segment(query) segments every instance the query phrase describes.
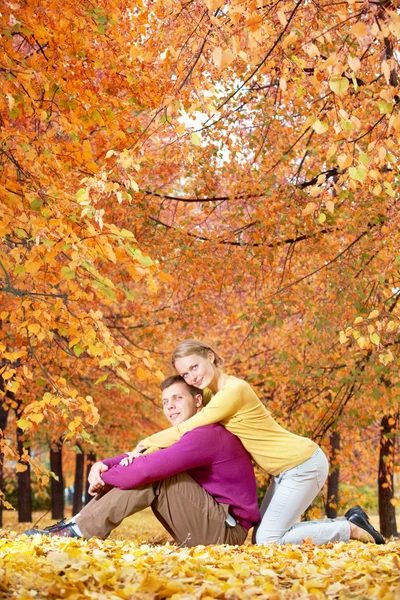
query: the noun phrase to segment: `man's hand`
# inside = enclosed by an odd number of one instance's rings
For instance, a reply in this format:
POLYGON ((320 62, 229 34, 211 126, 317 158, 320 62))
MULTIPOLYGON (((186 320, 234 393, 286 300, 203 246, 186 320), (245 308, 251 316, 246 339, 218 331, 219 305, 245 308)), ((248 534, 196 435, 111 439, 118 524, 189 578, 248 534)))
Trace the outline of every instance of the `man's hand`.
POLYGON ((97 461, 91 468, 88 478, 89 486, 89 491, 88 489, 89 494, 93 496, 104 491, 105 482, 103 480, 101 476, 102 473, 108 471, 108 467, 100 461, 97 461))
POLYGON ((131 464, 135 458, 137 458, 142 455, 143 451, 146 449, 141 442, 139 442, 133 451, 127 453, 128 456, 123 458, 119 463, 123 466, 127 466, 131 464))

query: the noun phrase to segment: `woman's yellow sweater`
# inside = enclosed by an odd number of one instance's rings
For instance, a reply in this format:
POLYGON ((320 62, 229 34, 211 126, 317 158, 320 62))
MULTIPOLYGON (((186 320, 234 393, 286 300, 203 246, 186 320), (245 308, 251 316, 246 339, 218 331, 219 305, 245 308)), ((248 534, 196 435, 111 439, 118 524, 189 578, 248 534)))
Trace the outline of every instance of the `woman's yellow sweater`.
POLYGON ((228 430, 238 437, 255 462, 265 471, 275 476, 290 468, 297 466, 311 457, 319 447, 312 440, 293 434, 282 427, 275 421, 247 382, 230 376, 225 386, 213 396, 207 405, 197 414, 180 424, 157 433, 145 439, 142 443, 150 452, 160 448, 168 447, 180 439, 183 434, 198 427, 214 423, 220 423, 228 430))

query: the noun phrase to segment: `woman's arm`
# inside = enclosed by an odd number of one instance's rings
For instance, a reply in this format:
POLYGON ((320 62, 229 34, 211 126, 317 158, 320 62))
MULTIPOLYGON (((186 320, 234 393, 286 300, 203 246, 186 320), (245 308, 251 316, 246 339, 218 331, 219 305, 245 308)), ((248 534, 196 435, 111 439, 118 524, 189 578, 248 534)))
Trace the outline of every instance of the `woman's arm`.
POLYGON ((202 410, 192 417, 180 424, 159 432, 141 441, 141 444, 146 448, 153 446, 157 446, 160 448, 165 448, 170 446, 181 438, 183 434, 196 428, 202 426, 221 422, 230 418, 237 413, 242 405, 240 386, 228 384, 225 388, 215 394, 207 405, 202 408, 202 410))

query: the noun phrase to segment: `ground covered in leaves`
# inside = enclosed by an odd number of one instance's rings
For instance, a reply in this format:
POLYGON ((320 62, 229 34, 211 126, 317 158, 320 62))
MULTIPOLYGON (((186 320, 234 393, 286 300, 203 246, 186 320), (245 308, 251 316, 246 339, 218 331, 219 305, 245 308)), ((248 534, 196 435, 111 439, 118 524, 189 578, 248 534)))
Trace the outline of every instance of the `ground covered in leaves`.
POLYGON ((178 548, 165 539, 164 531, 147 511, 126 520, 107 542, 96 539, 87 541, 40 537, 28 538, 20 533, 21 525, 1 530, 0 547, 0 599, 58 599, 79 600, 89 598, 105 600, 146 600, 207 598, 236 599, 266 598, 272 600, 306 598, 361 599, 400 600, 400 540, 392 541, 383 546, 353 542, 349 544, 340 543, 319 547, 307 542, 300 546, 279 546, 259 547, 248 544, 242 547, 216 546, 185 548, 178 548))

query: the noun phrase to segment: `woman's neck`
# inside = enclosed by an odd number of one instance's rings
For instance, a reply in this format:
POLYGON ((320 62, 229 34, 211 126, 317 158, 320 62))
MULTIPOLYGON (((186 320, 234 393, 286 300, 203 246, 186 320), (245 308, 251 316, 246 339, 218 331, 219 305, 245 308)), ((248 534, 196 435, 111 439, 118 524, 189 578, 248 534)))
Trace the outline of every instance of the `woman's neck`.
POLYGON ((212 392, 214 394, 221 390, 226 384, 230 376, 226 374, 216 367, 214 377, 212 381, 208 387, 212 392))

